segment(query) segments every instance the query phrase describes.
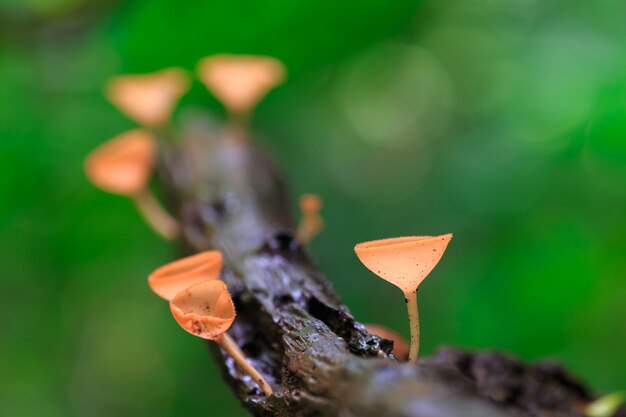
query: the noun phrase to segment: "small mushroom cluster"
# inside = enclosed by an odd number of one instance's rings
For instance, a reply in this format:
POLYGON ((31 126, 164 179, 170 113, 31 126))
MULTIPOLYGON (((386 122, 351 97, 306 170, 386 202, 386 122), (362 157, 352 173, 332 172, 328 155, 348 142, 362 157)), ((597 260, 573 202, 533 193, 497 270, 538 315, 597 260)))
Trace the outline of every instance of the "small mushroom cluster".
MULTIPOLYGON (((106 87, 106 97, 122 112, 142 127, 121 134, 95 149, 86 159, 85 168, 87 176, 93 184, 107 192, 127 196, 133 199, 141 213, 148 223, 158 234, 167 239, 176 238, 180 232, 178 222, 167 213, 149 189, 149 182, 156 157, 156 138, 172 136, 171 120, 174 110, 181 98, 190 89, 191 81, 188 72, 179 68, 168 68, 150 74, 118 76, 111 80, 106 87)), ((270 90, 284 80, 285 70, 281 62, 272 57, 245 55, 217 55, 201 59, 197 68, 198 78, 228 109, 230 127, 245 129, 255 106, 270 90)))
MULTIPOLYGON (((189 89, 191 81, 186 71, 180 68, 169 68, 149 74, 119 76, 112 79, 106 87, 106 96, 120 111, 141 126, 117 136, 92 151, 84 163, 87 176, 93 184, 104 191, 129 197, 134 201, 140 213, 157 234, 166 239, 174 239, 181 233, 178 223, 162 206, 149 188, 149 182, 155 162, 157 148, 156 137, 167 137, 172 134, 171 121, 175 108, 182 97, 189 89)), ((264 56, 222 54, 203 58, 197 65, 198 78, 223 104, 228 111, 227 129, 246 130, 254 107, 270 90, 284 81, 286 72, 284 65, 275 58, 264 56)), ((312 194, 304 194, 300 201, 302 217, 297 232, 298 239, 305 244, 321 231, 323 222, 319 214, 322 199, 312 194)))
POLYGON ((159 268, 149 275, 148 282, 153 292, 170 303, 170 310, 177 323, 186 331, 201 338, 214 341, 234 360, 238 367, 250 376, 268 397, 273 393, 272 388, 258 371, 246 360, 245 355, 234 340, 228 335, 227 331, 235 319, 236 314, 234 305, 225 283, 219 279, 222 266, 222 254, 218 251, 207 251, 175 261, 159 268))

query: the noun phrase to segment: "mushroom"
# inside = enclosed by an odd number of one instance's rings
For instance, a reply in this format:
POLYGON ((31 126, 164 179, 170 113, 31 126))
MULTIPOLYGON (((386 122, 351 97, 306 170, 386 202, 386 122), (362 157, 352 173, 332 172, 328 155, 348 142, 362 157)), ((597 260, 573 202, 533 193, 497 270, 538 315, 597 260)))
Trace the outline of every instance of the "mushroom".
POLYGON ((411 340, 409 356, 409 362, 415 363, 418 357, 420 333, 417 298, 417 288, 425 278, 439 262, 448 244, 452 238, 452 233, 438 236, 416 236, 385 239, 361 243, 355 246, 355 251, 357 256, 364 265, 373 273, 400 288, 404 293, 408 311, 411 334, 411 340))
POLYGON ((297 229, 296 236, 298 240, 303 243, 307 243, 323 229, 324 222, 319 213, 322 206, 322 199, 318 196, 314 194, 304 194, 299 200, 299 204, 301 212, 301 218, 300 223, 297 229))
POLYGON ((222 255, 220 251, 213 250, 204 252, 174 261, 155 270, 148 278, 148 282, 151 289, 159 296, 169 301, 186 288, 203 281, 219 279, 222 266, 222 255))
POLYGON ((267 396, 272 394, 273 390, 264 378, 246 359, 244 354, 235 342, 226 332, 233 322, 236 314, 233 302, 224 282, 220 280, 211 280, 196 284, 178 293, 170 302, 170 309, 175 319, 184 330, 199 337, 216 342, 228 355, 232 357, 236 364, 255 381, 267 396))
POLYGON ((365 324, 366 330, 370 333, 385 339, 391 340, 393 342, 393 346, 392 353, 398 360, 403 361, 407 361, 409 354, 409 346, 405 339, 398 333, 384 326, 376 324, 365 324))
POLYGON ((181 96, 188 90, 190 83, 186 72, 179 68, 170 68, 148 74, 117 76, 107 83, 106 94, 109 100, 123 113, 143 126, 154 128, 162 127, 169 122, 174 108, 181 96))
POLYGON ((251 111, 256 105, 270 90, 284 81, 286 71, 284 65, 277 59, 265 56, 220 54, 204 58, 198 64, 199 78, 223 105, 229 110, 232 121, 236 124, 245 124, 249 118, 251 111))
POLYGON ((108 192, 131 197, 135 202, 142 215, 158 234, 168 239, 175 237, 178 233, 178 224, 162 207, 148 188, 148 182, 154 164, 155 154, 155 144, 152 135, 147 131, 140 129, 135 129, 122 134, 101 145, 89 154, 85 163, 85 168, 87 176, 94 185, 108 192))

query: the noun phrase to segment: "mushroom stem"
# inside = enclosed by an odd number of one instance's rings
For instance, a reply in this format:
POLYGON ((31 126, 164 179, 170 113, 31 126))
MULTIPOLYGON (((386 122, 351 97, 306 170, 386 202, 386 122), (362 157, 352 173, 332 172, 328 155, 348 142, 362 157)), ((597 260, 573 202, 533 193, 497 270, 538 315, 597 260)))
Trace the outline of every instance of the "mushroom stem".
POLYGON ((409 363, 416 363, 419 351, 420 331, 417 297, 417 290, 405 293, 405 300, 407 305, 409 320, 411 340, 410 339, 409 363))
POLYGON ((255 381, 265 394, 269 396, 273 394, 273 390, 263 377, 246 359, 244 354, 236 343, 227 333, 223 333, 223 335, 214 340, 228 355, 232 357, 236 364, 255 381))
POLYGON ((175 238, 179 232, 179 227, 177 221, 168 213, 164 209, 149 190, 144 189, 138 193, 133 195, 133 199, 143 217, 152 228, 160 235, 166 239, 170 240, 175 238))
POLYGON ((304 244, 308 243, 319 233, 322 228, 323 222, 322 218, 316 213, 304 213, 301 221, 297 229, 296 233, 296 237, 298 241, 304 244))

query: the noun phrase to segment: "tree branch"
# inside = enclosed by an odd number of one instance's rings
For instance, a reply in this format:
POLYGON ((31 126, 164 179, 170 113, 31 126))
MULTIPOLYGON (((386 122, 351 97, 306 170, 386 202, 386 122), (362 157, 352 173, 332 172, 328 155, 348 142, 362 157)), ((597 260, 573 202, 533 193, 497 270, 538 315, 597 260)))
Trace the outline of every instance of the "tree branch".
MULTIPOLYGON (((212 345, 212 353, 238 398, 255 416, 466 416, 495 417, 535 415, 548 415, 546 411, 558 411, 550 416, 580 415, 580 406, 591 399, 586 390, 574 382, 560 393, 567 396, 555 407, 535 408, 515 405, 509 396, 499 397, 475 373, 483 368, 473 368, 468 364, 473 355, 446 351, 432 359, 420 360, 417 365, 398 363, 390 354, 392 342, 370 335, 341 302, 321 272, 295 237, 295 226, 285 185, 275 166, 263 151, 250 144, 243 132, 232 129, 225 131, 217 130, 204 116, 194 116, 186 121, 182 141, 162 148, 161 178, 172 206, 183 227, 182 246, 185 254, 215 248, 224 253, 224 278, 233 297, 237 310, 237 319, 229 331, 253 364, 275 389, 275 394, 266 398, 252 380, 237 369, 231 359, 212 345), (576 398, 578 408, 571 406, 570 398, 576 398)), ((503 385, 489 381, 502 393, 503 385)), ((555 383, 549 377, 544 383, 555 383)), ((525 368, 520 364, 519 376, 525 368)))

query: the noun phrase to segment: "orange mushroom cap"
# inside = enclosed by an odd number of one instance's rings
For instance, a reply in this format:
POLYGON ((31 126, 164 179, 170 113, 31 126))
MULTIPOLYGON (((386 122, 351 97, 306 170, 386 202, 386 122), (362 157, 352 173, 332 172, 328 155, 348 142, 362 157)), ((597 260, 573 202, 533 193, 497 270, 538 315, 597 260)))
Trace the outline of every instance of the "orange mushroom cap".
POLYGON ((322 199, 318 195, 312 194, 305 194, 300 197, 299 202, 300 207, 302 212, 308 213, 313 212, 319 212, 322 207, 322 199))
POLYGON ((112 79, 107 85, 106 94, 109 100, 123 113, 140 124, 151 127, 163 126, 170 118, 176 104, 182 95, 188 90, 190 83, 185 71, 179 68, 170 68, 148 74, 119 76, 112 79))
POLYGON ((200 79, 213 94, 230 110, 236 112, 245 112, 251 110, 271 89, 284 81, 286 71, 284 65, 277 59, 265 56, 243 55, 233 55, 221 54, 202 59, 197 66, 200 79))
POLYGON ((170 309, 175 319, 182 328, 188 332, 205 339, 212 340, 218 339, 232 324, 236 315, 234 305, 225 283, 220 280, 213 280, 199 283, 188 288, 177 294, 170 302, 170 309))
POLYGON ((392 340, 393 342, 393 348, 392 352, 397 359, 402 361, 406 361, 409 356, 409 346, 403 336, 393 330, 381 325, 373 324, 365 324, 366 329, 370 333, 378 336, 385 339, 392 340))
POLYGON ((153 292, 168 301, 174 298, 181 291, 195 284, 205 281, 218 279, 222 268, 222 255, 220 251, 208 251, 174 261, 159 268, 149 275, 148 280, 149 285, 153 292))
POLYGON ((452 238, 452 233, 438 236, 416 236, 385 239, 366 242, 356 245, 355 251, 359 259, 370 271, 398 287, 406 293, 414 292, 420 284, 438 263, 452 238))
POLYGON ((144 130, 136 129, 119 135, 95 149, 87 158, 85 164, 86 173, 91 182, 99 188, 112 193, 124 195, 133 195, 144 189, 148 181, 154 164, 155 152, 155 144, 152 135, 144 130))

